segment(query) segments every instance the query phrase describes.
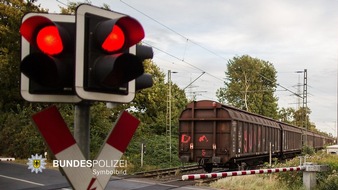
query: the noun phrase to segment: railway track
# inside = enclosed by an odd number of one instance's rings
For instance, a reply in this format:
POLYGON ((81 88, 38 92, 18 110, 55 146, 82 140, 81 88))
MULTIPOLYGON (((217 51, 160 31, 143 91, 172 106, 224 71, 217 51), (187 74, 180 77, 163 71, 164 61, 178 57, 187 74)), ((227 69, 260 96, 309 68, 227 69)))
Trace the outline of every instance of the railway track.
POLYGON ((196 165, 190 165, 188 166, 171 168, 155 170, 150 171, 138 172, 133 174, 133 177, 144 178, 151 178, 156 181, 162 184, 177 186, 181 187, 186 186, 208 186, 205 184, 208 184, 212 182, 218 180, 214 178, 208 179, 200 179, 188 181, 183 181, 182 179, 182 175, 185 174, 194 174, 203 173, 204 169, 200 166, 196 165))
POLYGON ((134 173, 135 176, 144 177, 158 177, 178 175, 183 173, 195 171, 201 170, 201 167, 197 165, 190 165, 188 166, 178 167, 162 169, 148 171, 138 172, 134 173))

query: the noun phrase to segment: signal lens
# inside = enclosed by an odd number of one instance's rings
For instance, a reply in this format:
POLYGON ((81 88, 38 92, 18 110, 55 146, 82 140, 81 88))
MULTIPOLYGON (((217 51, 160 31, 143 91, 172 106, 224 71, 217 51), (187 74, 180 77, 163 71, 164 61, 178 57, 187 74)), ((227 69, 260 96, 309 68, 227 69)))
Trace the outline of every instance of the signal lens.
POLYGON ((110 52, 110 53, 115 52, 121 49, 124 45, 125 41, 125 37, 124 33, 120 27, 116 25, 115 24, 111 32, 107 37, 104 42, 103 41, 102 47, 105 51, 110 52))
POLYGON ((62 40, 60 36, 59 32, 56 26, 48 26, 43 28, 38 32, 37 37, 36 39, 38 48, 43 52, 49 55, 56 55, 62 52, 63 51, 63 47, 62 40))

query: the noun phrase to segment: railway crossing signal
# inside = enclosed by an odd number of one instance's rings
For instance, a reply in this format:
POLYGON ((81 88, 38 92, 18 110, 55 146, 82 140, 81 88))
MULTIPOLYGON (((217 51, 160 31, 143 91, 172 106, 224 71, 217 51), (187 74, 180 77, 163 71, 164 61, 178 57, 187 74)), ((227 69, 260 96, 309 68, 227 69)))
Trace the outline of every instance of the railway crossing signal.
POLYGON ((106 10, 88 5, 80 5, 76 11, 76 74, 75 85, 76 93, 83 99, 125 103, 133 100, 137 90, 152 86, 151 76, 144 74, 143 59, 152 58, 153 54, 151 47, 137 45, 145 36, 143 28, 137 20, 123 14, 106 10), (136 84, 135 79, 138 79, 139 84, 136 84))
POLYGON ((28 101, 37 102, 79 102, 80 100, 75 94, 74 84, 75 48, 75 32, 75 16, 67 15, 57 15, 41 13, 28 13, 23 17, 20 29, 21 39, 21 62, 20 66, 21 76, 21 96, 28 101))
MULTIPOLYGON (((21 62, 20 66, 21 76, 21 93, 24 99, 33 102, 59 102, 78 103, 78 110, 89 113, 89 105, 81 106, 82 100, 89 100, 126 103, 133 100, 136 92, 152 86, 152 76, 144 73, 143 61, 153 57, 152 47, 137 45, 144 37, 144 30, 140 23, 135 19, 126 15, 102 9, 88 5, 79 5, 75 15, 61 15, 41 13, 29 13, 24 16, 20 28, 21 38, 21 62)), ((71 159, 78 160, 85 159, 79 148, 88 149, 87 144, 76 143, 61 117, 54 108, 32 117, 56 158, 63 160, 71 159), (66 139, 61 139, 66 135, 66 139)), ((124 111, 109 135, 106 142, 97 158, 98 160, 120 159, 140 122, 124 111)), ((99 176, 94 176, 91 168, 66 168, 64 170, 72 184, 80 189, 103 189, 109 181, 111 175, 99 176)), ((89 122, 83 122, 81 129, 73 136, 82 135, 78 138, 82 141, 89 136, 89 122)), ((80 121, 80 114, 76 119, 80 121)), ((88 116, 82 120, 89 120, 88 116)))
POLYGON ((94 164, 85 158, 68 127, 55 105, 31 116, 33 121, 44 139, 50 150, 54 155, 57 160, 62 161, 68 160, 81 162, 80 166, 69 167, 60 165, 67 177, 67 179, 74 189, 105 189, 106 186, 111 176, 110 172, 117 169, 115 164, 111 164, 109 160, 113 162, 119 160, 120 160, 133 136, 140 122, 137 118, 125 111, 121 112, 119 117, 112 128, 95 160, 102 164, 94 164), (109 172, 98 175, 99 171, 109 171, 109 172), (100 162, 104 160, 107 164, 100 162), (92 167, 88 166, 90 162, 92 167))
POLYGON ((20 32, 22 37, 21 42, 21 55, 22 55, 20 67, 21 75, 21 93, 23 98, 28 101, 35 102, 62 102, 75 103, 85 100, 101 101, 125 103, 129 102, 133 100, 136 92, 145 88, 151 87, 153 83, 151 74, 144 74, 143 60, 153 58, 153 51, 151 47, 140 45, 139 44, 145 35, 142 25, 135 19, 123 14, 106 10, 88 5, 83 4, 77 7, 76 15, 63 15, 40 13, 28 13, 23 17, 20 32))

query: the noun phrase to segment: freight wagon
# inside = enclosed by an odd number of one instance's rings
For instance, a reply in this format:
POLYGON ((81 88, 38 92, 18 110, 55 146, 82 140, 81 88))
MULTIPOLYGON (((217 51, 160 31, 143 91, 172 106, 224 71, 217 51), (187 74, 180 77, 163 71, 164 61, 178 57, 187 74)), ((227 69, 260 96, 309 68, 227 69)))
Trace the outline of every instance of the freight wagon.
POLYGON ((270 118, 251 113, 235 108, 215 102, 207 100, 191 102, 181 114, 179 121, 179 156, 182 162, 198 162, 209 173, 214 166, 225 167, 232 169, 247 165, 248 166, 267 161, 271 152, 271 157, 278 157, 278 158, 295 156, 301 152, 304 136, 306 133, 308 145, 318 149, 323 147, 327 144, 332 143, 332 139, 312 132, 307 132, 304 129, 274 120, 270 118))

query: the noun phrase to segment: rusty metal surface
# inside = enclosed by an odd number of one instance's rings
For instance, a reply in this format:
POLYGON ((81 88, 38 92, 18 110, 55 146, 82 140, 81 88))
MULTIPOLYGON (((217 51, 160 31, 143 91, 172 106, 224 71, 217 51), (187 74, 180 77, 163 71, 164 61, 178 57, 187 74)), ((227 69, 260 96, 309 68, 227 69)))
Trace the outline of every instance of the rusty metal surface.
POLYGON ((187 105, 187 108, 181 113, 179 130, 180 136, 179 152, 181 157, 190 156, 191 160, 198 162, 202 159, 211 160, 219 160, 223 163, 228 161, 230 158, 253 155, 266 154, 269 149, 269 142, 272 141, 274 152, 278 152, 280 145, 278 141, 280 135, 278 123, 269 118, 243 111, 239 109, 224 105, 216 102, 206 100, 204 101, 193 102, 187 105), (211 159, 216 157, 219 159, 211 159))
POLYGON ((317 148, 322 147, 325 143, 330 141, 330 139, 324 139, 322 135, 319 135, 294 126, 276 121, 270 118, 248 112, 212 101, 206 100, 190 102, 181 114, 179 121, 179 157, 186 161, 203 162, 200 164, 209 163, 225 163, 230 160, 234 161, 252 157, 260 157, 267 156, 269 152, 271 142, 271 148, 272 154, 276 156, 285 153, 293 153, 301 151, 303 136, 307 134, 308 144, 317 148))

